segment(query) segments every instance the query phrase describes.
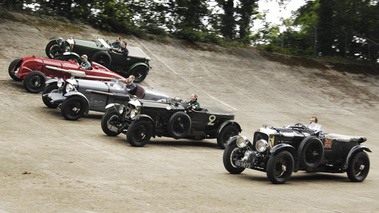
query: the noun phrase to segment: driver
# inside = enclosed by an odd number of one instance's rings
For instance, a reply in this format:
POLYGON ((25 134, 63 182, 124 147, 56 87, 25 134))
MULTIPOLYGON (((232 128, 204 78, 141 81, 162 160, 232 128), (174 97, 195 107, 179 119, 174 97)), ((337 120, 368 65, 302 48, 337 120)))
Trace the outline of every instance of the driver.
POLYGON ((91 65, 88 60, 88 56, 84 54, 84 55, 81 56, 82 63, 81 61, 80 65, 80 69, 84 69, 89 70, 91 69, 91 65))
POLYGON ((127 80, 128 80, 128 82, 126 86, 127 90, 130 94, 135 95, 136 91, 136 85, 134 83, 135 77, 134 75, 130 75, 127 80))
POLYGON ((116 41, 111 44, 113 50, 118 51, 120 50, 122 46, 121 41, 121 37, 119 36, 117 36, 115 40, 116 41))
POLYGON ((318 120, 317 117, 313 116, 310 119, 310 124, 309 122, 308 128, 314 130, 319 133, 322 134, 323 134, 322 125, 318 124, 318 120))
POLYGON ((193 110, 199 109, 200 107, 200 105, 198 101, 198 95, 196 93, 192 93, 194 94, 191 94, 191 100, 187 102, 191 107, 193 110))

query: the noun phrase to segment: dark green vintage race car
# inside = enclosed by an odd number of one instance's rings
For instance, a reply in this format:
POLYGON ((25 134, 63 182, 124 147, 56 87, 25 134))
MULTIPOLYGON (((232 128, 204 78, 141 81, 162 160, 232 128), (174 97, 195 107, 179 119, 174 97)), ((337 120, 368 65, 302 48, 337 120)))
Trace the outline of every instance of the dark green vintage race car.
POLYGON ((83 40, 70 38, 70 39, 65 40, 61 37, 56 36, 51 38, 51 41, 47 45, 45 50, 48 57, 51 58, 55 58, 61 56, 65 52, 74 52, 80 55, 84 54, 88 55, 90 61, 94 61, 99 63, 103 65, 125 77, 132 75, 136 77, 134 82, 138 83, 144 80, 148 73, 151 68, 149 64, 150 58, 138 47, 134 47, 128 46, 127 48, 129 52, 128 55, 123 55, 122 53, 112 50, 110 42, 101 38, 94 40, 83 40))

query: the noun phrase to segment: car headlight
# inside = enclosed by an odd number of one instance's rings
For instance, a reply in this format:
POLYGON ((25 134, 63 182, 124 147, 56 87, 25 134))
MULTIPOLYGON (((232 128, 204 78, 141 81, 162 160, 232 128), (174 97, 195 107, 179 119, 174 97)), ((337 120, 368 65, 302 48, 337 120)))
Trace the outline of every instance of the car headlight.
POLYGON ((67 93, 74 90, 75 88, 72 84, 68 83, 66 86, 65 90, 66 92, 67 93))
POLYGON ((58 89, 59 88, 61 88, 64 84, 64 80, 61 78, 59 78, 57 82, 58 89))
POLYGON ((263 152, 267 150, 268 146, 268 142, 266 140, 262 139, 261 139, 256 142, 256 146, 255 147, 258 152, 263 152))
POLYGON ((240 148, 244 148, 248 143, 249 142, 246 136, 239 136, 237 140, 236 141, 236 145, 240 148))

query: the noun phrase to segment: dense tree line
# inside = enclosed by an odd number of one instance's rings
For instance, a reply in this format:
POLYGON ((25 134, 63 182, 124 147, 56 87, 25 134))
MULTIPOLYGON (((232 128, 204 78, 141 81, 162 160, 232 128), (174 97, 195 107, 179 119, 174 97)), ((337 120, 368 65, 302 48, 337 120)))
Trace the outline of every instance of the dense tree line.
MULTIPOLYGON (((222 44, 232 42, 239 44, 261 46, 270 51, 278 51, 298 55, 337 56, 346 57, 378 63, 379 53, 379 7, 378 0, 308 0, 296 13, 293 18, 283 21, 282 25, 287 29, 283 31, 279 31, 279 26, 268 23, 260 32, 253 34, 251 30, 253 20, 263 16, 257 14, 259 0, 152 0, 145 1, 141 0, 0 0, 0 7, 15 10, 26 10, 42 14, 65 17, 70 20, 89 23, 98 28, 118 33, 132 34, 141 37, 151 34, 163 36, 170 36, 194 42, 198 41, 222 44), (300 30, 295 30, 296 26, 300 26, 300 30), (25 7, 25 5, 33 5, 33 7, 25 7)), ((284 3, 292 0, 260 0, 261 1, 273 1, 284 3)))

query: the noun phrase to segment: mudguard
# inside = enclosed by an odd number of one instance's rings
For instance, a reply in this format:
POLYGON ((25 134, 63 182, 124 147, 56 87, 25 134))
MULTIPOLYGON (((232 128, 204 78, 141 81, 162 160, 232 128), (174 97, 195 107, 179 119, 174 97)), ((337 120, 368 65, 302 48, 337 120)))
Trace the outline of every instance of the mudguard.
POLYGON ((55 37, 51 37, 50 40, 57 40, 61 42, 64 42, 65 41, 62 37, 58 36, 53 36, 55 37))
POLYGON ((273 155, 275 155, 282 151, 289 151, 292 155, 294 159, 295 163, 294 170, 294 172, 297 172, 298 170, 299 164, 297 151, 296 150, 292 145, 283 143, 275 146, 270 150, 270 154, 273 155))
POLYGON ((54 79, 50 79, 45 82, 45 84, 46 86, 52 83, 54 83, 58 82, 58 79, 56 78, 52 78, 54 79))
POLYGON ((353 147, 349 152, 346 158, 345 164, 343 166, 342 170, 346 171, 345 170, 349 167, 348 166, 351 160, 355 155, 357 153, 363 151, 371 152, 371 151, 368 147, 359 145, 357 145, 353 147))
MULTIPOLYGON (((154 124, 154 120, 148 115, 144 114, 140 114, 136 116, 131 120, 135 121, 140 120, 146 120, 152 123, 153 124, 154 124)), ((156 127, 155 125, 152 125, 152 135, 155 139, 156 127)))
POLYGON ((147 68, 147 75, 150 69, 150 68, 146 63, 140 62, 138 62, 134 64, 130 67, 129 67, 128 71, 128 75, 130 75, 130 73, 135 67, 139 66, 143 66, 147 68))
POLYGON ((240 133, 241 131, 242 133, 242 130, 240 126, 236 121, 232 120, 226 120, 228 121, 224 121, 218 128, 217 133, 217 137, 220 134, 224 127, 226 127, 228 125, 232 125, 236 126, 240 133))
POLYGON ((81 93, 77 91, 73 91, 66 93, 64 96, 68 98, 70 97, 77 96, 78 96, 84 99, 86 103, 86 107, 84 115, 87 116, 89 112, 89 102, 86 96, 85 96, 81 93))

